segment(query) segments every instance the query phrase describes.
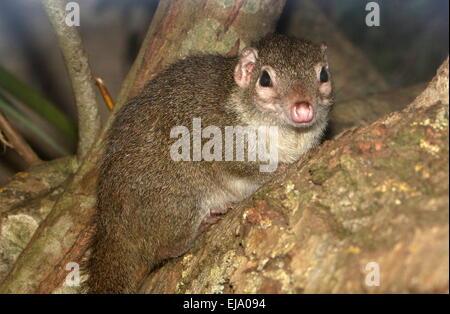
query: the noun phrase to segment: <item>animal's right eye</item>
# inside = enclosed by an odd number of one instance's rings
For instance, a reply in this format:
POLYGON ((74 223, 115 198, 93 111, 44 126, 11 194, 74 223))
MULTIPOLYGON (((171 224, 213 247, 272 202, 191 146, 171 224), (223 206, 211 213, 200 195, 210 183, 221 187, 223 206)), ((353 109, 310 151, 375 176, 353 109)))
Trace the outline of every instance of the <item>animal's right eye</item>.
POLYGON ((329 79, 327 71, 325 68, 326 67, 322 67, 320 74, 320 82, 323 83, 328 82, 329 79))
POLYGON ((261 75, 259 82, 262 87, 272 87, 272 81, 268 72, 264 70, 261 75))

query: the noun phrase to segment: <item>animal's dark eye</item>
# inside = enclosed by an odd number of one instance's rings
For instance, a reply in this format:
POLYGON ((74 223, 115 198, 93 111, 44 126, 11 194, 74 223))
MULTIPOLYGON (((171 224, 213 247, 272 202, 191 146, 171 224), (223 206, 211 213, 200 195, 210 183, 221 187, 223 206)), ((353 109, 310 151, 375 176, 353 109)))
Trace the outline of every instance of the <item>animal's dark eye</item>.
POLYGON ((322 67, 320 74, 320 82, 324 83, 328 81, 329 79, 328 74, 325 68, 326 67, 322 67))
POLYGON ((264 70, 260 78, 260 85, 264 87, 271 87, 272 85, 272 81, 268 72, 264 70))

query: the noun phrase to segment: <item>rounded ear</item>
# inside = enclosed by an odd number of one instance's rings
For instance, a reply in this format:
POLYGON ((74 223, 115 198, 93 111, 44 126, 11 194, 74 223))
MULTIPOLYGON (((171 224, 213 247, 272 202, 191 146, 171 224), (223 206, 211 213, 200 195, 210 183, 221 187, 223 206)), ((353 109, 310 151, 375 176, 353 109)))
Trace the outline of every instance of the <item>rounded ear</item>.
POLYGON ((242 50, 240 54, 238 63, 235 68, 234 73, 234 77, 236 84, 242 88, 247 88, 250 83, 252 78, 252 74, 255 66, 256 61, 258 58, 258 50, 252 47, 247 47, 242 50))

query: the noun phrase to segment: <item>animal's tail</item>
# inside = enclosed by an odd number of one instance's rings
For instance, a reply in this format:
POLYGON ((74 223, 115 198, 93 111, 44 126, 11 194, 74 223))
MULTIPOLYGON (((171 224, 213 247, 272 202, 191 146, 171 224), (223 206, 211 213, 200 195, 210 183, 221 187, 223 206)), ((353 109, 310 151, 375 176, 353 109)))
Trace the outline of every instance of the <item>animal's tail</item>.
POLYGON ((138 244, 129 242, 125 243, 126 240, 118 239, 113 236, 108 236, 102 232, 97 232, 93 240, 91 248, 91 255, 85 266, 89 276, 85 284, 85 289, 87 293, 94 294, 136 293, 139 286, 140 282, 148 271, 149 265, 143 260, 143 256, 138 244))

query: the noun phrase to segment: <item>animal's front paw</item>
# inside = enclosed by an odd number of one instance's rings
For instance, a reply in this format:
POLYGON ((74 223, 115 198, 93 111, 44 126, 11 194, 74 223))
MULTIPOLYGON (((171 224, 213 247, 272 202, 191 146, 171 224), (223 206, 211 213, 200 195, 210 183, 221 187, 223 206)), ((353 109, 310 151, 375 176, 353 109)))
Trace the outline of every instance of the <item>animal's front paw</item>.
POLYGON ((223 207, 210 210, 210 214, 206 217, 203 220, 200 225, 199 229, 199 233, 203 232, 210 226, 217 223, 223 216, 225 214, 231 209, 234 207, 230 205, 228 205, 223 207))
POLYGON ((226 213, 234 207, 233 205, 227 205, 220 208, 217 208, 210 210, 210 214, 211 216, 222 215, 226 214, 226 213))
POLYGON ((209 227, 210 226, 217 223, 222 217, 219 215, 216 215, 212 216, 208 216, 204 218, 199 227, 198 231, 201 233, 208 229, 209 227))

